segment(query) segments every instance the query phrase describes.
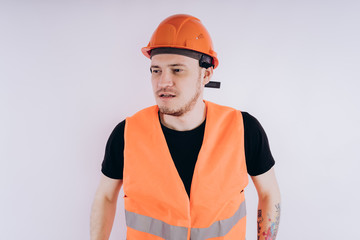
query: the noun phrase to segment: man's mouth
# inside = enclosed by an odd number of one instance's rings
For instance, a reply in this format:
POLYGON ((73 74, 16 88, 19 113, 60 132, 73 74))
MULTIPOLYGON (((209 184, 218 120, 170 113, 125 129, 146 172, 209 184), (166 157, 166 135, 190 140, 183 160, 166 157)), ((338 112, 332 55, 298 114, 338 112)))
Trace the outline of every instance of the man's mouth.
POLYGON ((165 93, 163 93, 158 95, 160 96, 158 97, 163 98, 172 98, 176 96, 177 95, 165 93))

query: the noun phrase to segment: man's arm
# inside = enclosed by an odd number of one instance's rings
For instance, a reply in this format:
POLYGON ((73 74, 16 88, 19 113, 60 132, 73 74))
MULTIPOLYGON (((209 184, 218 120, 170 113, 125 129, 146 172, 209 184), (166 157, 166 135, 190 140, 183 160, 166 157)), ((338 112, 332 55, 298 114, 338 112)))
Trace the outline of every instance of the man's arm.
POLYGON ((110 235, 115 215, 116 209, 117 200, 119 192, 124 181, 120 179, 112 179, 107 177, 103 175, 95 195, 94 201, 92 206, 90 224, 90 232, 91 240, 108 240, 110 235))
POLYGON ((265 173, 260 175, 251 177, 257 190, 259 199, 258 210, 258 216, 257 220, 258 226, 258 240, 275 240, 278 230, 280 218, 281 200, 279 187, 275 176, 274 167, 265 173))

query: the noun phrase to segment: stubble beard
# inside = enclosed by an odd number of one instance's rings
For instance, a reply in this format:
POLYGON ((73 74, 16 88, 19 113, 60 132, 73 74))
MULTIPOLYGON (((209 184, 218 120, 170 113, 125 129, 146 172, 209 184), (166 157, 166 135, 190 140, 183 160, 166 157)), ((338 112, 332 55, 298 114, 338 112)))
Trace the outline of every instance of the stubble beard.
POLYGON ((201 91, 201 75, 200 73, 198 80, 197 79, 196 91, 192 98, 183 106, 177 109, 173 109, 168 107, 161 107, 159 106, 160 113, 163 114, 174 116, 178 117, 183 115, 193 109, 200 95, 201 91))

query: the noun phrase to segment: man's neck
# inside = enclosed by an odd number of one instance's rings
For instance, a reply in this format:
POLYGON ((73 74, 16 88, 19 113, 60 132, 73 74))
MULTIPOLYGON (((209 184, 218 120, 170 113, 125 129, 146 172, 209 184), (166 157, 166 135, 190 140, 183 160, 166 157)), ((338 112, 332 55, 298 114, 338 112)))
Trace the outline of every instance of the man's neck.
POLYGON ((203 123, 205 119, 206 115, 206 106, 204 102, 203 101, 199 101, 191 110, 183 115, 178 117, 169 115, 161 114, 160 112, 160 116, 161 122, 165 127, 175 130, 180 131, 186 131, 191 130, 197 127, 203 123))

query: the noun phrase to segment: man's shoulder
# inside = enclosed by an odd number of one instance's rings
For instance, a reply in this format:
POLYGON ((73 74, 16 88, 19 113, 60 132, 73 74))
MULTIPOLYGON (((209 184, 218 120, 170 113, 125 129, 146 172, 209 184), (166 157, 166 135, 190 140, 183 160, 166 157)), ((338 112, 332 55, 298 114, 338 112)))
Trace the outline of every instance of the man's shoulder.
POLYGON ((224 105, 217 103, 205 100, 203 101, 209 106, 215 109, 222 109, 224 111, 239 111, 239 110, 235 108, 230 106, 224 105))
POLYGON ((244 117, 243 115, 245 114, 250 115, 246 112, 242 111, 242 110, 232 106, 224 105, 208 101, 206 101, 207 105, 211 107, 213 109, 218 112, 221 111, 223 113, 227 113, 231 115, 232 116, 234 116, 234 114, 238 116, 241 115, 243 119, 244 117))
POLYGON ((147 107, 140 110, 139 110, 132 115, 126 118, 127 119, 133 118, 136 117, 145 115, 153 113, 158 113, 158 107, 157 105, 154 105, 147 107))
POLYGON ((260 123, 257 119, 256 117, 255 117, 247 111, 240 109, 236 107, 225 105, 220 104, 209 101, 206 101, 208 105, 210 105, 214 107, 214 108, 221 109, 224 111, 231 112, 236 112, 241 114, 245 129, 246 128, 259 129, 261 130, 262 128, 260 123))
POLYGON ((122 138, 124 134, 125 125, 126 121, 126 119, 124 119, 124 120, 117 124, 113 130, 110 136, 110 139, 115 139, 122 138))

